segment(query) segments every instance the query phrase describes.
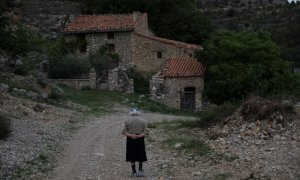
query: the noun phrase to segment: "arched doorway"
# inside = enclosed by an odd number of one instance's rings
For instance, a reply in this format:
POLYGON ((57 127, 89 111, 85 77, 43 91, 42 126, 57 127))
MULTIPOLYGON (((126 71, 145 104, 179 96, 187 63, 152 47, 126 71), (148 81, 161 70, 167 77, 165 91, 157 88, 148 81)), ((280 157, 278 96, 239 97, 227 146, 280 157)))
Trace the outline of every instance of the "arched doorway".
POLYGON ((181 92, 181 96, 180 100, 181 102, 181 109, 184 110, 189 110, 194 111, 195 109, 195 96, 196 88, 194 87, 186 87, 185 89, 184 87, 184 92, 181 92))

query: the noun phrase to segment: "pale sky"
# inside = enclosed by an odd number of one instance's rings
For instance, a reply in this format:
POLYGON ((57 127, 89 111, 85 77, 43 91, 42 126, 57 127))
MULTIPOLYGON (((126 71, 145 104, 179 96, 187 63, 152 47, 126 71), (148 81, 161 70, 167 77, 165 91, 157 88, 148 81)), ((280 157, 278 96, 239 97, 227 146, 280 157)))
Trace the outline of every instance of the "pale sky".
POLYGON ((300 1, 300 0, 287 0, 290 2, 295 1, 295 2, 300 1))

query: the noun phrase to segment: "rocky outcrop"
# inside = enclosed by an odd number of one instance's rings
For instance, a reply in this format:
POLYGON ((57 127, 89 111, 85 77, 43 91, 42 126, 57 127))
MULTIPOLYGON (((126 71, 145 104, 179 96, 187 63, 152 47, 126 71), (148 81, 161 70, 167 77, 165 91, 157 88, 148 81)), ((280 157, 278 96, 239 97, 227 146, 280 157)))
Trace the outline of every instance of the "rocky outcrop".
POLYGON ((20 20, 28 25, 29 28, 47 37, 55 38, 59 35, 62 28, 66 24, 74 19, 78 15, 82 14, 82 7, 80 3, 71 2, 67 1, 53 1, 31 0, 16 0, 12 2, 12 6, 17 7, 13 10, 18 14, 20 20))
POLYGON ((197 3, 200 8, 207 8, 226 7, 238 7, 255 6, 269 6, 284 5, 288 4, 288 1, 286 0, 198 0, 197 3))

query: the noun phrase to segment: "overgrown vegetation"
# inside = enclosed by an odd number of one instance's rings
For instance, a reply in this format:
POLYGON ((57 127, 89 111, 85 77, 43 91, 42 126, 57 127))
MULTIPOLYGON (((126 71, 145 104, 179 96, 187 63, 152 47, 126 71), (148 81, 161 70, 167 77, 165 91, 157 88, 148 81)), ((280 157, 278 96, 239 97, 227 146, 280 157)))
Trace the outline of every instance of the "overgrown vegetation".
MULTIPOLYGON (((279 98, 273 99, 269 99, 252 96, 243 103, 241 107, 241 113, 244 119, 250 121, 262 120, 267 119, 273 120, 272 117, 278 115, 282 116, 283 117, 279 117, 277 121, 283 121, 285 118, 283 116, 294 112, 293 102, 291 100, 287 99, 277 99, 279 98)), ((279 123, 283 123, 284 125, 284 122, 277 122, 279 123)))
POLYGON ((40 38, 36 36, 35 36, 27 29, 21 24, 16 24, 15 22, 11 22, 11 20, 5 15, 6 1, 0 1, 0 49, 2 49, 6 51, 10 56, 15 57, 16 57, 16 55, 24 56, 28 52, 32 50, 36 50, 40 49, 40 45, 42 42, 40 38))
POLYGON ((154 73, 150 73, 140 72, 135 69, 131 69, 128 73, 129 77, 130 78, 134 80, 134 92, 138 93, 147 94, 149 93, 149 78, 150 80, 153 74, 154 73))
POLYGON ((111 14, 131 13, 134 11, 147 12, 148 16, 150 28, 154 31, 157 36, 178 40, 185 42, 200 44, 206 39, 213 28, 212 27, 209 19, 202 14, 197 8, 194 0, 162 0, 164 1, 158 0, 91 0, 80 0, 84 5, 86 12, 90 14, 104 14, 113 13, 111 14))
POLYGON ((120 59, 118 54, 111 52, 109 52, 107 43, 106 45, 101 46, 97 52, 91 55, 90 55, 89 59, 92 66, 95 70, 99 79, 102 76, 107 77, 108 70, 111 69, 118 67, 118 64, 120 59))
POLYGON ((280 49, 271 39, 270 34, 263 32, 233 32, 221 30, 214 33, 209 40, 205 42, 203 51, 199 51, 198 58, 206 67, 205 95, 212 101, 219 104, 229 100, 235 101, 243 99, 250 94, 256 94, 260 96, 267 96, 273 94, 292 94, 299 95, 300 87, 300 79, 299 75, 293 73, 289 63, 280 58, 280 49))
POLYGON ((9 135, 11 131, 10 128, 10 120, 4 116, 2 115, 0 115, 0 138, 1 140, 6 139, 9 135))
POLYGON ((181 151, 185 151, 187 153, 193 153, 197 155, 202 156, 206 155, 211 152, 211 150, 208 145, 198 139, 194 139, 180 138, 173 137, 163 141, 162 143, 172 148, 176 146, 178 144, 180 144, 177 150, 181 151))
POLYGON ((218 106, 212 106, 207 110, 200 113, 197 125, 199 127, 208 127, 222 121, 224 119, 233 113, 239 106, 239 104, 237 103, 233 103, 227 102, 223 104, 218 106))
POLYGON ((177 110, 158 103, 152 101, 143 95, 133 94, 123 94, 118 92, 114 92, 94 90, 83 90, 85 91, 76 90, 67 87, 63 87, 65 98, 65 100, 69 100, 76 103, 89 107, 91 110, 88 111, 88 113, 99 115, 100 114, 106 113, 111 111, 114 105, 120 104, 124 105, 128 107, 136 107, 143 110, 148 111, 157 112, 166 114, 183 115, 194 115, 193 112, 183 111, 177 110))

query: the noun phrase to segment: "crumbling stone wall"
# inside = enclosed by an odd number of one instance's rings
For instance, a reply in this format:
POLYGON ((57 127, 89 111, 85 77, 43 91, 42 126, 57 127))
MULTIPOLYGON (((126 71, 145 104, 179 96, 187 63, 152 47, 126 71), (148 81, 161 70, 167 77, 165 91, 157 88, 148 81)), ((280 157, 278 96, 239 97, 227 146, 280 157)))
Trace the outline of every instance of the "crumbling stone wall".
POLYGON ((111 70, 110 70, 108 74, 108 90, 111 91, 117 91, 129 93, 134 93, 134 84, 133 79, 130 79, 126 73, 120 68, 116 68, 111 70))

